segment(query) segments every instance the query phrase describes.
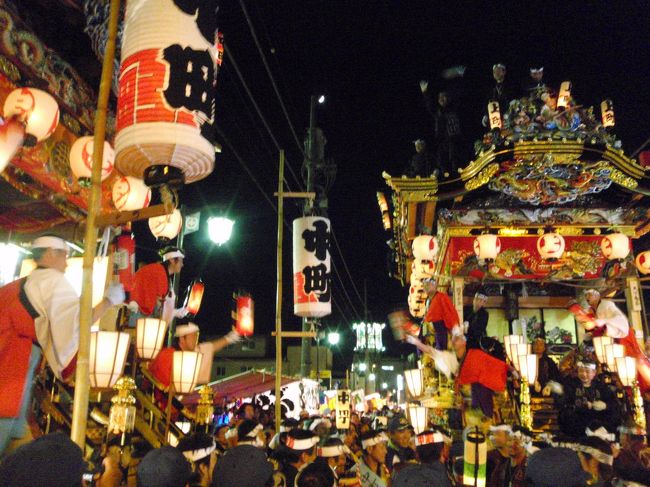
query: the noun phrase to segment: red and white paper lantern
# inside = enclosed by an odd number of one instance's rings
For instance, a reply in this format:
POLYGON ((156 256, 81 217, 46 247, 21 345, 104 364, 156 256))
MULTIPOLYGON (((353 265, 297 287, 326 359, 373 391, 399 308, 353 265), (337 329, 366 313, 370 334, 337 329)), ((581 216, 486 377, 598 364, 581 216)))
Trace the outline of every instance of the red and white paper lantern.
POLYGON ((330 220, 323 217, 303 217, 293 220, 293 270, 294 292, 294 314, 301 317, 321 317, 331 314, 331 282, 330 245, 330 220))
POLYGON ((435 273, 435 266, 433 261, 416 259, 412 262, 411 267, 411 280, 416 280, 420 281, 425 278, 432 277, 435 273))
POLYGON ((423 286, 422 284, 414 284, 409 287, 409 296, 414 296, 415 298, 414 299, 422 300, 426 300, 427 296, 423 286))
MULTIPOLYGON (((77 179, 84 178, 91 178, 94 149, 94 136, 83 136, 76 140, 71 147, 69 156, 71 169, 77 179)), ((102 159, 101 178, 102 182, 112 173, 115 155, 114 151, 109 142, 105 141, 102 159)))
POLYGON ((476 237, 473 244, 474 252, 479 259, 495 259, 501 250, 501 243, 499 238, 497 235, 487 234, 483 234, 476 237))
POLYGON ((426 313, 426 299, 419 299, 417 293, 409 293, 407 300, 408 305, 410 314, 416 318, 422 318, 426 313))
POLYGON ((151 197, 151 189, 145 185, 143 180, 130 176, 125 176, 115 181, 112 190, 112 200, 117 210, 122 211, 132 211, 144 208, 149 205, 151 197))
POLYGON ((416 259, 423 260, 434 260, 438 250, 437 240, 434 236, 428 235, 421 235, 414 238, 412 245, 413 254, 416 259))
POLYGON ((613 233, 615 234, 606 235, 601 241, 601 249, 604 256, 609 260, 624 259, 629 255, 630 249, 630 241, 628 237, 621 233, 613 233))
POLYGON ((558 259, 563 255, 565 248, 565 239, 559 234, 554 232, 552 233, 547 233, 539 237, 537 241, 537 249, 540 255, 544 259, 558 259))
POLYGON ((180 233, 183 221, 180 210, 176 209, 170 214, 149 218, 148 223, 151 232, 157 239, 160 238, 173 239, 180 233))
POLYGON ((640 273, 644 274, 650 274, 650 251, 645 251, 638 254, 635 260, 636 266, 640 273))
POLYGON ((214 111, 215 72, 219 54, 216 39, 216 1, 182 2, 171 0, 129 0, 126 8, 121 56, 115 148, 117 168, 126 175, 142 177, 145 169, 153 165, 170 165, 181 169, 187 183, 203 179, 213 171, 215 162, 214 111))
POLYGON ((10 92, 4 102, 3 112, 6 119, 14 117, 26 125, 25 129, 26 133, 35 137, 39 142, 47 138, 55 132, 59 122, 59 109, 56 100, 47 92, 33 88, 20 88, 10 92))

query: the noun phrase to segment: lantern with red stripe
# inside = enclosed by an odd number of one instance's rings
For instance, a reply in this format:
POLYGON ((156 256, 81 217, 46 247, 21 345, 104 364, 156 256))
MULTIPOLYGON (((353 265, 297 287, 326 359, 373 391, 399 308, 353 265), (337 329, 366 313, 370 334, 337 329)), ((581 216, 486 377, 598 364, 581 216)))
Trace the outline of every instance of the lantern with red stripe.
MULTIPOLYGON (((85 179, 87 180, 91 178, 94 147, 94 138, 91 136, 83 136, 76 140, 73 144, 70 150, 70 165, 73 173, 77 179, 85 179)), ((110 144, 105 140, 102 158, 101 179, 103 181, 112 173, 115 154, 110 144)))
POLYGON ((205 288, 204 284, 201 279, 195 279, 189 286, 184 306, 190 315, 194 315, 198 314, 201 304, 205 288))
POLYGON ((501 250, 501 243, 499 238, 497 235, 487 234, 483 234, 476 237, 473 244, 474 252, 479 259, 486 259, 491 260, 495 259, 501 250))
POLYGON ((548 232, 538 238, 537 245, 537 249, 540 255, 544 259, 558 259, 563 255, 565 248, 565 240, 559 233, 553 232, 548 232))
POLYGON ((429 235, 419 235, 413 240, 412 247, 413 254, 416 259, 423 260, 428 260, 430 261, 435 259, 438 249, 437 239, 433 236, 429 235))
POLYGON ((183 219, 180 210, 174 208, 173 212, 167 215, 163 215, 149 218, 148 223, 151 233, 158 239, 174 239, 180 232, 182 227, 183 219))
POLYGON ((143 180, 130 176, 125 176, 116 180, 113 186, 112 193, 112 200, 117 210, 122 211, 130 211, 139 210, 148 206, 151 199, 151 192, 150 188, 146 186, 143 180))
POLYGON ((242 336, 249 336, 253 335, 254 329, 254 302, 251 296, 245 293, 239 293, 234 296, 235 304, 235 311, 234 315, 235 319, 235 328, 238 334, 242 336))
POLYGON ((645 251, 638 254, 635 261, 637 269, 643 274, 650 274, 650 251, 645 251))
POLYGON ((615 234, 606 235, 601 241, 601 249, 603 254, 608 260, 625 259, 628 255, 630 251, 630 241, 628 237, 621 233, 613 233, 615 234))
POLYGON ((214 98, 216 65, 219 55, 216 39, 216 0, 204 0, 200 2, 180 2, 172 0, 129 0, 125 14, 118 97, 116 148, 116 166, 123 174, 143 178, 144 170, 153 165, 168 165, 181 169, 186 182, 192 182, 205 178, 213 171, 215 159, 214 118, 214 98))
POLYGON ((293 221, 293 269, 294 291, 294 314, 301 317, 323 317, 331 313, 330 237, 330 219, 310 216, 299 218, 293 221))

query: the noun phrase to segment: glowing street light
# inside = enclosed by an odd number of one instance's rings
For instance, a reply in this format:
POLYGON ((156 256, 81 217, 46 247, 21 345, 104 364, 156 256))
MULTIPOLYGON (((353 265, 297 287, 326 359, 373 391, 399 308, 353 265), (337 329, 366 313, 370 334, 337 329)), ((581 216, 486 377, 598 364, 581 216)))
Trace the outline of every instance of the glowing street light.
POLYGON ((208 220, 208 230, 209 238, 216 244, 220 246, 227 242, 231 238, 234 224, 234 221, 224 217, 210 217, 208 220))
POLYGON ((320 95, 318 99, 318 103, 321 104, 323 104, 325 101, 325 95, 320 95))
POLYGON ((335 345, 339 344, 340 340, 340 333, 336 332, 330 332, 327 337, 328 343, 331 345, 335 345))

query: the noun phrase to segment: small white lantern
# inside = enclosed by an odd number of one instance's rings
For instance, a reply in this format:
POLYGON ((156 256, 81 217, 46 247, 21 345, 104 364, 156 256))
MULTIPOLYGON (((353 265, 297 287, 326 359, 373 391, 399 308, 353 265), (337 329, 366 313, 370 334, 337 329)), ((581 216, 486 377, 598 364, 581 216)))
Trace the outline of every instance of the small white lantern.
POLYGON ((112 196, 113 202, 117 210, 122 211, 130 211, 139 210, 148 206, 151 199, 151 192, 150 188, 146 186, 143 180, 132 176, 125 176, 115 181, 112 191, 112 196))
POLYGON ((601 108, 601 112, 602 124, 604 128, 609 128, 615 126, 615 116, 614 112, 613 103, 611 99, 607 99, 602 101, 600 106, 601 108))
POLYGON ((503 127, 502 119, 500 109, 499 103, 496 101, 490 101, 487 107, 488 113, 488 117, 491 130, 498 129, 502 129, 503 127))
POLYGON ((148 223, 151 232, 157 239, 161 238, 172 239, 176 237, 181 231, 183 221, 180 210, 174 209, 171 214, 149 218, 148 223))
POLYGON ((483 234, 476 237, 473 244, 474 251, 477 257, 482 260, 488 259, 492 260, 495 259, 501 250, 501 243, 499 238, 497 235, 487 234, 483 234))
POLYGON ((563 255, 565 248, 565 240, 559 233, 554 232, 550 233, 547 233, 539 237, 537 241, 537 249, 540 255, 544 259, 558 259, 563 255))
POLYGON ((605 346, 613 343, 613 338, 606 336, 593 337, 593 343, 597 360, 602 364, 606 363, 605 346))
POLYGON ((412 316, 419 319, 424 317, 426 313, 426 308, 424 304, 425 303, 416 303, 412 304, 409 304, 409 311, 412 316))
POLYGON ((618 357, 615 359, 616 363, 616 369, 622 384, 627 387, 632 387, 636 381, 637 369, 636 359, 628 356, 618 357))
POLYGON ((625 347, 621 344, 612 343, 604 346, 605 356, 605 360, 609 369, 615 372, 617 371, 617 367, 616 358, 623 357, 625 356, 625 347))
POLYGON ((48 92, 33 88, 19 88, 12 91, 5 100, 4 107, 4 117, 8 119, 14 117, 26 125, 25 131, 36 138, 39 142, 47 138, 55 132, 59 122, 59 108, 55 99, 48 92))
POLYGON ((638 254, 635 260, 636 266, 640 273, 644 274, 650 274, 650 251, 647 250, 638 254))
POLYGON ((628 237, 621 233, 614 233, 603 237, 601 241, 601 249, 603 254, 608 260, 625 259, 628 255, 630 251, 630 241, 628 237))
POLYGON ((427 412, 427 408, 423 406, 408 405, 409 418, 412 426, 416 435, 421 433, 427 429, 428 416, 427 412))
POLYGON ((421 284, 417 284, 415 285, 411 285, 409 289, 409 296, 414 296, 415 298, 416 299, 421 300, 425 300, 427 297, 426 293, 422 285, 421 284))
POLYGON ((433 261, 438 251, 438 246, 436 237, 429 235, 421 235, 414 238, 412 245, 412 249, 415 259, 433 261))
POLYGON ((411 275, 412 279, 421 280, 428 277, 433 277, 435 273, 435 265, 433 261, 429 260, 423 260, 417 259, 412 262, 411 267, 411 275))
POLYGON ((529 354, 521 355, 518 358, 519 368, 522 378, 525 378, 528 384, 534 384, 537 378, 538 368, 538 358, 536 354, 529 354))
POLYGON ((524 356, 531 353, 531 348, 530 344, 522 343, 514 343, 510 345, 511 351, 511 360, 515 369, 521 372, 520 367, 520 363, 519 361, 521 356, 524 356))
POLYGON ((412 398, 420 397, 423 393, 423 370, 419 368, 415 369, 404 370, 404 375, 407 387, 407 390, 412 398))
POLYGON ((124 368, 129 347, 130 337, 128 333, 112 331, 97 331, 91 332, 90 341, 89 370, 91 387, 104 388, 112 387, 123 373, 124 368))
POLYGON ((572 85, 570 81, 565 81, 561 84, 557 101, 557 109, 562 108, 566 109, 570 101, 571 97, 571 93, 572 85))
MULTIPOLYGON (((71 170, 77 179, 86 178, 91 178, 92 170, 94 147, 94 136, 84 136, 77 139, 73 144, 71 148, 69 157, 71 170)), ((114 151, 109 142, 105 141, 102 159, 101 178, 102 182, 112 173, 115 155, 114 151)))
POLYGON ((22 123, 13 119, 5 119, 0 125, 0 173, 3 172, 7 165, 22 146, 24 142, 25 134, 25 129, 22 123))
POLYGON ((139 358, 146 360, 150 360, 155 358, 162 348, 166 334, 167 324, 165 320, 154 318, 138 318, 136 328, 136 348, 139 358))
POLYGON ((176 393, 181 394, 191 393, 197 382, 203 356, 201 352, 181 351, 174 351, 173 356, 173 370, 172 379, 176 393))
POLYGON ((504 348, 506 352, 507 356, 511 363, 513 362, 511 351, 511 345, 517 343, 523 343, 523 336, 519 335, 505 335, 504 338, 504 348))

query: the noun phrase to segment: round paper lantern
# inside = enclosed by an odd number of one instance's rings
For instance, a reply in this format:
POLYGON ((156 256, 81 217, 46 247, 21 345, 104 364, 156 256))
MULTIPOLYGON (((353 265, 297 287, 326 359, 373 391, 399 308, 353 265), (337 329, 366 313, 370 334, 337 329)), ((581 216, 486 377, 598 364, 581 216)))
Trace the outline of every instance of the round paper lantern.
POLYGON ((330 241, 330 220, 323 217, 303 217, 293 220, 293 271, 294 293, 294 314, 301 317, 321 317, 331 314, 331 288, 330 241))
POLYGON ((148 222, 150 230, 157 239, 160 238, 173 239, 180 233, 183 221, 180 210, 176 209, 170 214, 149 218, 148 222))
POLYGON ((412 262, 411 267, 411 278, 413 279, 414 277, 419 280, 423 279, 427 277, 432 277, 435 273, 435 266, 433 261, 416 259, 412 262))
POLYGON ((411 285, 409 289, 409 295, 412 295, 416 297, 416 299, 425 300, 427 296, 422 284, 418 284, 420 285, 411 285))
POLYGON ((412 247, 413 254, 416 259, 425 260, 434 260, 438 250, 437 240, 434 236, 428 235, 419 235, 413 240, 412 247))
POLYGON ((487 234, 483 234, 476 237, 473 244, 474 252, 479 259, 495 259, 500 252, 501 248, 501 243, 499 238, 497 235, 487 234))
POLYGON ((59 120, 59 109, 56 100, 47 92, 33 88, 20 88, 10 92, 5 101, 3 110, 5 118, 9 118, 14 117, 26 124, 26 133, 35 137, 39 142, 47 138, 56 130, 59 120))
POLYGON ((25 129, 22 123, 12 118, 0 121, 0 173, 3 172, 6 167, 18 151, 23 145, 25 137, 25 129))
POLYGON ((606 235, 601 241, 601 249, 603 254, 608 260, 625 259, 628 255, 630 251, 630 241, 628 237, 621 233, 613 233, 615 234, 606 235))
POLYGON ((643 274, 650 274, 650 251, 645 251, 638 254, 635 261, 637 269, 643 274))
POLYGON ((409 311, 412 316, 416 318, 422 318, 424 317, 426 313, 426 309, 425 304, 424 302, 417 302, 417 301, 412 304, 409 304, 409 311))
MULTIPOLYGON (((93 155, 94 149, 94 137, 90 136, 83 136, 76 140, 73 144, 70 150, 70 157, 69 157, 71 169, 77 179, 84 178, 91 178, 92 172, 93 155)), ((103 181, 112 173, 115 154, 110 144, 105 140, 102 159, 101 180, 103 181)))
POLYGON ((180 169, 188 183, 203 179, 213 171, 215 162, 214 101, 216 64, 218 59, 216 40, 217 27, 212 2, 180 2, 173 0, 129 0, 126 8, 121 52, 115 146, 116 150, 116 167, 124 174, 142 178, 146 168, 155 165, 170 165, 180 169))
POLYGON ((540 255, 544 259, 558 259, 562 256, 565 249, 565 239, 559 234, 554 232, 552 233, 547 233, 539 237, 537 241, 537 249, 540 255))
POLYGON ((122 211, 130 211, 142 209, 149 205, 151 197, 151 189, 145 185, 143 180, 130 176, 125 176, 115 181, 112 191, 112 200, 117 210, 122 211))

